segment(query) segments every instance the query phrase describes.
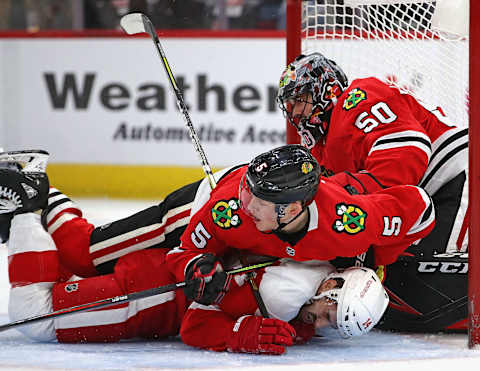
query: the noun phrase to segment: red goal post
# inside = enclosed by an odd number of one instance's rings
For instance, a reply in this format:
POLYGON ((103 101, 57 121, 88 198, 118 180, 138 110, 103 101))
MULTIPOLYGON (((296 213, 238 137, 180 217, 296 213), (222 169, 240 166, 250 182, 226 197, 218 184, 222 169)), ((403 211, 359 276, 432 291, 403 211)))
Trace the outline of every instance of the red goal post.
MULTIPOLYGON (((298 54, 319 51, 340 65, 351 81, 360 77, 375 76, 396 86, 402 91, 413 95, 427 107, 441 106, 452 122, 461 127, 470 126, 470 162, 469 179, 471 220, 468 235, 470 245, 469 262, 469 344, 471 348, 480 343, 480 299, 475 293, 479 293, 480 275, 477 260, 480 228, 472 228, 477 222, 479 213, 475 193, 480 192, 480 172, 476 146, 472 145, 477 137, 474 117, 478 117, 478 98, 474 88, 480 84, 479 72, 475 73, 473 60, 478 60, 474 37, 478 35, 479 26, 472 22, 469 39, 469 1, 471 14, 480 14, 480 1, 468 0, 287 0, 287 63, 291 62, 298 54)), ((287 124, 287 143, 298 143, 298 137, 293 127, 287 124)))

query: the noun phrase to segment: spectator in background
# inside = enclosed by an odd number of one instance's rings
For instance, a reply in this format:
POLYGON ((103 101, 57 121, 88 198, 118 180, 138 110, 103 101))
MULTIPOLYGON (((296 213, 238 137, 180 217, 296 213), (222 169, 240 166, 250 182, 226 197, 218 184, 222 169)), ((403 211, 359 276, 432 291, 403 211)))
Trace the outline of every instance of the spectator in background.
MULTIPOLYGON (((128 8, 126 8, 119 3, 111 0, 84 0, 84 29, 118 29, 121 16, 122 16, 128 12, 128 8)), ((128 6, 128 1, 126 5, 128 6)))
POLYGON ((211 27, 212 17, 211 8, 206 0, 184 0, 180 1, 174 0, 130 0, 130 12, 139 11, 148 14, 153 23, 159 28, 166 29, 203 29, 211 27))
POLYGON ((284 27, 285 7, 285 0, 226 0, 223 4, 219 1, 215 0, 207 0, 212 7, 215 18, 213 28, 218 29, 278 29, 284 27))
POLYGON ((56 0, 0 0, 0 14, 4 15, 0 18, 0 29, 12 29, 17 30, 19 29, 31 31, 58 29, 72 29, 73 20, 72 19, 72 1, 56 0))
POLYGON ((10 0, 0 0, 0 15, 2 15, 0 18, 0 30, 3 30, 9 28, 8 26, 10 7, 10 0))
POLYGON ((233 29, 283 29, 285 25, 285 0, 14 0, 0 0, 0 14, 7 15, 0 18, 0 29, 12 29, 34 31, 52 29, 62 30, 79 29, 119 29, 120 18, 127 13, 136 11, 147 14, 157 28, 162 29, 218 29, 222 30, 233 29))
POLYGON ((282 22, 282 17, 286 16, 282 11, 282 4, 286 1, 282 0, 263 0, 256 6, 253 9, 252 15, 255 20, 254 29, 278 29, 282 22))
POLYGON ((96 29, 118 29, 120 18, 124 15, 131 12, 141 12, 146 14, 157 28, 162 29, 197 29, 210 28, 211 18, 208 7, 205 1, 201 0, 183 0, 179 1, 175 0, 85 0, 85 28, 96 29))

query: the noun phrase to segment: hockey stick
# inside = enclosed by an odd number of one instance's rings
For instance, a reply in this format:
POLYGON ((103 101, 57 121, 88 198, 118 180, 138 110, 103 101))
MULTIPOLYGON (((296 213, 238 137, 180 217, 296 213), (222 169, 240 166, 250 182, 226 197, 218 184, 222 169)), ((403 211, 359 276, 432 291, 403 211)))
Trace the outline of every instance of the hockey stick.
MULTIPOLYGON (((184 282, 174 283, 145 290, 127 294, 99 300, 97 301, 62 309, 48 313, 30 317, 25 319, 19 320, 2 325, 0 325, 0 332, 23 325, 25 325, 71 314, 98 309, 114 305, 122 304, 128 302, 157 295, 175 290, 187 286, 195 281, 193 280, 184 282)), ((230 275, 242 273, 272 265, 276 260, 256 264, 228 271, 227 274, 230 275)))
POLYGON ((159 55, 172 88, 175 94, 177 101, 177 105, 183 114, 188 130, 196 151, 200 158, 203 170, 209 181, 212 190, 216 185, 216 181, 214 177, 206 155, 202 147, 199 139, 193 126, 188 110, 169 64, 154 27, 148 17, 141 13, 131 13, 122 17, 120 21, 120 25, 125 32, 130 35, 142 33, 147 33, 151 38, 159 55))
MULTIPOLYGON (((131 13, 122 17, 120 21, 120 25, 125 32, 130 35, 142 33, 147 33, 151 38, 157 50, 176 97, 178 107, 182 112, 196 151, 199 155, 202 165, 203 170, 208 179, 212 190, 216 187, 216 182, 204 151, 191 121, 187 108, 180 90, 177 85, 176 81, 166 57, 165 53, 162 47, 155 29, 148 17, 141 13, 131 13)), ((268 314, 260 294, 251 274, 247 274, 248 280, 263 316, 268 318, 268 314)))

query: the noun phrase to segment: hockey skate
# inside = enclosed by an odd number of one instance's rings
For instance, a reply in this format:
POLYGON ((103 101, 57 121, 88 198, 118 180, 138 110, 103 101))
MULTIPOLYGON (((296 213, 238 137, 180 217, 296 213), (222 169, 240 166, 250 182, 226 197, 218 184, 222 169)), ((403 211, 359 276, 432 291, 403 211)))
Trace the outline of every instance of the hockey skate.
POLYGON ((33 150, 29 151, 13 151, 0 153, 0 237, 2 241, 7 241, 11 219, 16 214, 38 211, 44 209, 47 204, 49 189, 49 182, 48 177, 45 171, 49 155, 48 152, 40 150, 33 150))

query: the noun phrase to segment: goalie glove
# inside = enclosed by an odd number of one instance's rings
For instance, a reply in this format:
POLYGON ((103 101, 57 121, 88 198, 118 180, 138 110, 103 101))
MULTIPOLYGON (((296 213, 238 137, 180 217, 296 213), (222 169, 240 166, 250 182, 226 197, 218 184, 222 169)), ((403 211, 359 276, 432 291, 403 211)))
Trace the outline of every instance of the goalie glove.
POLYGON ((236 352, 260 354, 266 354, 279 355, 285 353, 285 346, 291 346, 296 335, 295 330, 288 323, 281 320, 250 315, 239 317, 234 326, 232 335, 227 342, 227 349, 231 352, 236 352))
POLYGON ((203 255, 187 268, 186 274, 185 276, 187 281, 192 281, 183 288, 186 298, 204 305, 218 304, 222 299, 228 290, 231 282, 231 277, 224 272, 221 264, 215 256, 209 253, 203 255))

